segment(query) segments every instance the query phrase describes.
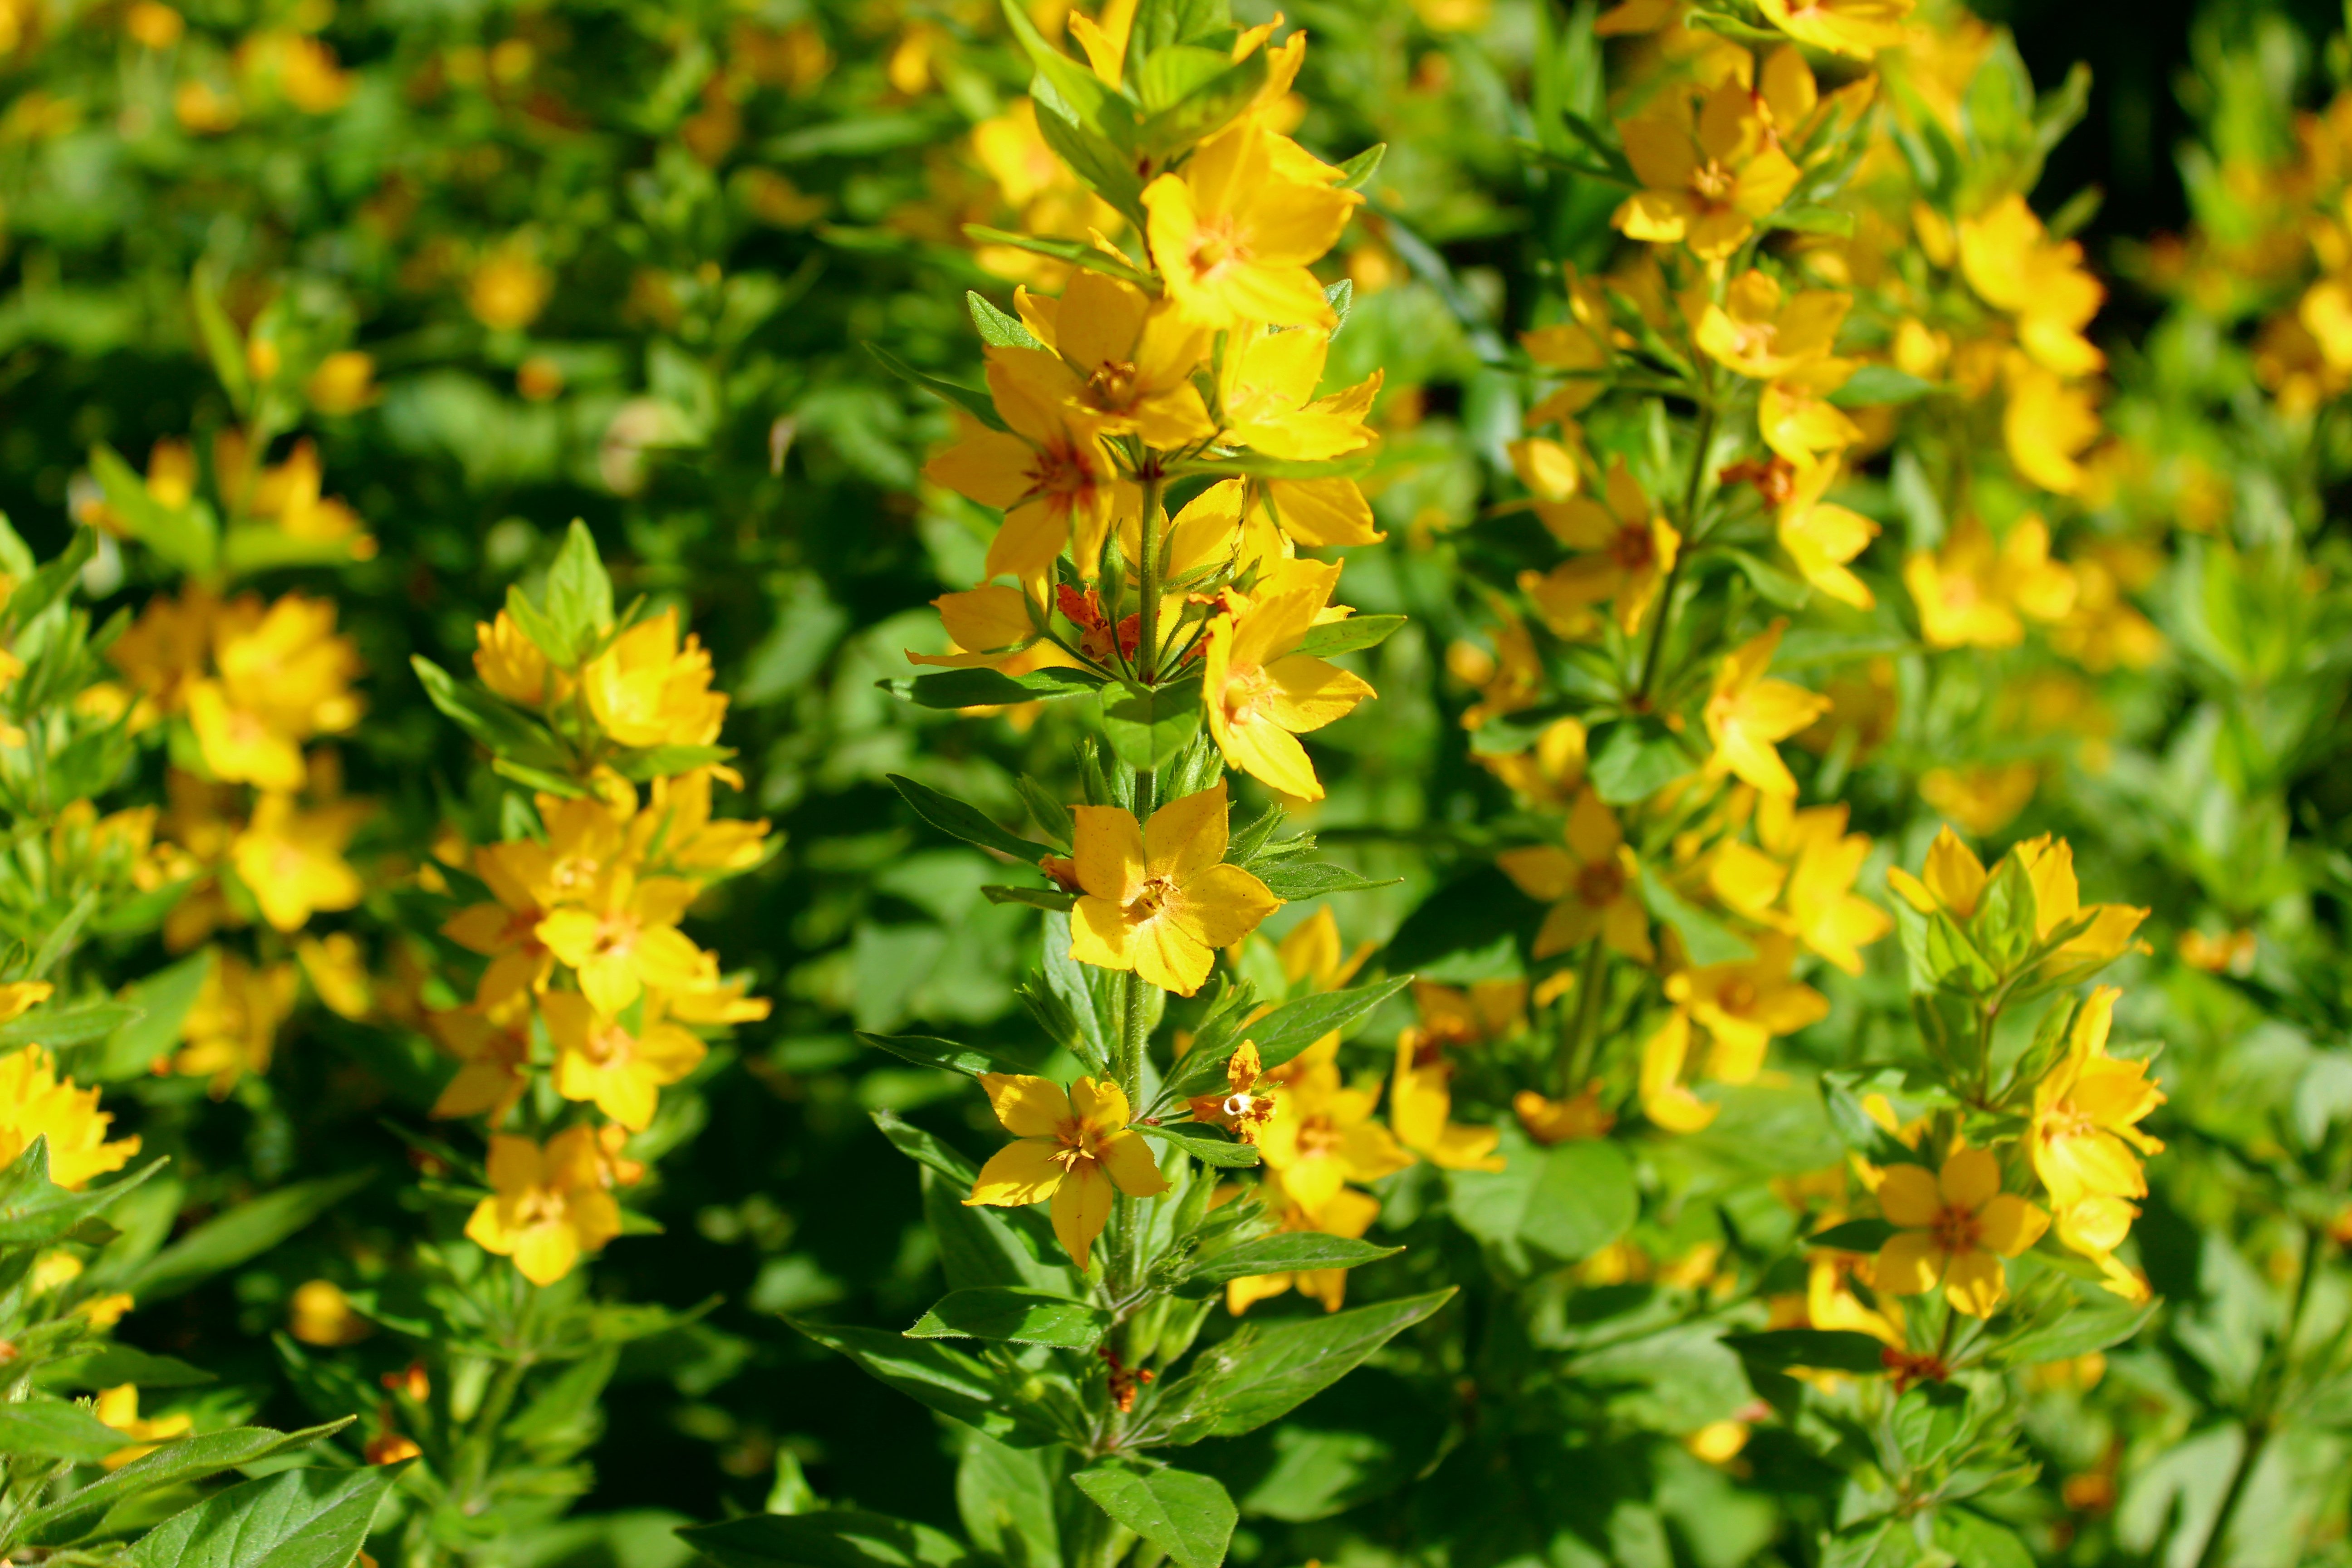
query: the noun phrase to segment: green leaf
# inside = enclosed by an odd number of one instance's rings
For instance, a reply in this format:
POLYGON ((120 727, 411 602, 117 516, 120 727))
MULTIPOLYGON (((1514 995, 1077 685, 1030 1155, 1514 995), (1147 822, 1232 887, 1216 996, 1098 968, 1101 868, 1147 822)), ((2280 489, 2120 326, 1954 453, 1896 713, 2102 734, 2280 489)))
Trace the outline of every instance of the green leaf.
POLYGON ((1045 348, 1018 317, 1001 310, 976 291, 967 290, 966 298, 969 312, 981 337, 987 344, 1041 350, 1045 348))
POLYGON ((1377 647, 1404 626, 1409 618, 1402 615, 1362 615, 1311 626, 1294 651, 1297 655, 1323 658, 1377 647))
POLYGON ((1570 1141, 1542 1150, 1507 1127, 1501 1152, 1507 1163, 1502 1171, 1456 1170, 1444 1173, 1454 1223, 1492 1247, 1517 1271, 1531 1271, 1542 1258, 1568 1264, 1593 1255, 1631 1227, 1638 1205, 1631 1165, 1616 1143, 1595 1140, 1570 1141))
POLYGON ((69 1495, 26 1514, 19 1522, 18 1542, 51 1547, 72 1543, 95 1530, 109 1510, 124 1500, 163 1488, 195 1480, 318 1444, 352 1425, 353 1416, 289 1433, 259 1427, 231 1428, 170 1442, 69 1495))
POLYGON ((966 224, 963 231, 968 237, 983 244, 1006 246, 1051 258, 1130 282, 1154 297, 1160 292, 1157 279, 1122 258, 1085 241, 1047 238, 1000 230, 979 225, 966 224))
POLYGON ((253 393, 246 350, 240 334, 219 302, 211 261, 198 262, 191 276, 190 299, 200 338, 233 406, 241 414, 250 414, 253 393))
POLYGON ((1855 219, 1852 214, 1837 208, 1816 205, 1801 205, 1784 209, 1763 220, 1768 227, 1805 233, 1850 237, 1854 231, 1855 219))
POLYGON ((1381 142, 1339 165, 1343 176, 1336 188, 1342 190, 1358 191, 1365 189, 1376 175, 1385 158, 1388 144, 1381 142))
POLYGON ((1154 688, 1126 684, 1105 686, 1098 694, 1106 732, 1112 750, 1121 763, 1137 770, 1157 769, 1177 754, 1199 729, 1203 719, 1201 681, 1195 679, 1154 688))
POLYGON ((939 671, 917 677, 888 678, 877 683, 895 696, 929 709, 948 710, 1008 705, 1082 694, 1097 690, 1104 685, 1103 678, 1084 671, 1064 668, 1042 670, 1017 678, 982 668, 939 671))
POLYGON ((1023 839, 1002 827, 966 803, 940 793, 902 775, 890 773, 886 778, 919 817, 935 828, 959 839, 1034 864, 1042 860, 1049 851, 1048 847, 1023 839))
POLYGON ((1381 961, 1391 972, 1413 971, 1423 979, 1461 984, 1481 979, 1524 978, 1525 970, 1520 954, 1523 939, 1531 939, 1543 918, 1543 907, 1530 900, 1489 859, 1433 892, 1407 916, 1391 940, 1381 961))
POLYGON ((289 1184, 231 1209, 200 1226, 149 1260, 123 1287, 139 1300, 149 1304, 180 1294, 215 1274, 257 1258, 302 1229, 370 1181, 374 1173, 364 1170, 289 1184))
POLYGON ((917 369, 876 342, 868 342, 863 345, 871 356, 885 369, 911 384, 957 406, 986 426, 1000 432, 1008 429, 987 392, 917 369))
POLYGON ((1168 105, 1146 119, 1134 133, 1139 151, 1157 159, 1216 133, 1245 110, 1266 86, 1269 53, 1262 47, 1237 63, 1226 64, 1224 56, 1215 51, 1180 48, 1156 51, 1138 83, 1147 105, 1163 101, 1168 105), (1213 72, 1204 79, 1185 83, 1195 61, 1213 72))
POLYGON ((0 1456, 91 1463, 128 1445, 124 1433, 101 1422, 85 1406, 49 1396, 37 1396, 22 1401, 0 1402, 0 1456))
POLYGON ((1696 765, 1678 741, 1659 726, 1643 720, 1601 727, 1606 733, 1597 734, 1588 776, 1602 802, 1615 806, 1643 802, 1669 783, 1691 772, 1696 765))
POLYGON ((894 1112, 885 1110, 872 1112, 871 1119, 879 1131, 901 1152, 967 1191, 978 1177, 979 1167, 971 1160, 925 1131, 903 1120, 894 1112))
POLYGON ((1040 1290, 999 1287, 957 1289, 933 1305, 905 1335, 916 1339, 962 1338, 1091 1351, 1113 1324, 1112 1313, 1087 1303, 1040 1290))
POLYGON ((979 1568, 963 1543, 929 1526, 856 1510, 824 1509, 795 1515, 754 1515, 717 1523, 679 1529, 678 1535, 703 1556, 728 1568, 979 1568))
POLYGON ((820 1325, 788 1316, 783 1321, 802 1334, 846 1358, 873 1377, 899 1393, 1003 1442, 1024 1447, 1055 1440, 1059 1434, 1029 1416, 986 1363, 929 1340, 912 1340, 883 1331, 845 1326, 820 1325))
POLYGON ((1010 1568, 1059 1568, 1064 1561, 1055 1503, 1064 1468, 1058 1452, 1013 1449, 977 1434, 966 1432, 956 1479, 957 1510, 973 1546, 1010 1568))
POLYGON ((1262 1066, 1271 1068, 1286 1063, 1327 1034, 1345 1028, 1406 988, 1415 976, 1402 974, 1354 989, 1310 994, 1280 1005, 1244 1031, 1258 1047, 1262 1066))
POLYGON ((1076 895, 1055 889, 1043 889, 1002 885, 987 885, 981 889, 982 895, 992 904, 1012 904, 1066 913, 1075 907, 1076 895))
POLYGON ((1034 1064, 1020 1062, 982 1049, 932 1037, 886 1035, 858 1031, 854 1036, 862 1043, 914 1064, 976 1077, 983 1073, 1022 1074, 1033 1071, 1034 1064))
POLYGON ((219 554, 222 566, 235 575, 291 567, 346 564, 355 561, 351 538, 308 538, 289 534, 274 524, 232 526, 221 541, 219 554))
POLYGON ((1286 901, 1303 900, 1337 893, 1360 891, 1400 885, 1402 879, 1369 879, 1336 863, 1317 861, 1278 861, 1261 868, 1255 873, 1274 895, 1286 901))
POLYGON ((156 1058, 172 1051, 179 1040, 182 1025, 210 974, 215 959, 215 950, 207 947, 125 989, 122 999, 137 1007, 138 1015, 119 1026, 102 1049, 94 1076, 107 1081, 144 1074, 156 1058))
POLYGON ((1786 570, 1748 550, 1727 546, 1724 552, 1763 599, 1780 609, 1801 609, 1809 602, 1812 590, 1802 575, 1786 570))
POLYGON ((66 594, 96 551, 96 531, 89 527, 77 528, 64 551, 21 581, 5 601, 5 613, 7 623, 21 630, 66 594))
POLYGON ((1455 1293, 1450 1289, 1321 1316, 1271 1323, 1247 1322, 1230 1338, 1198 1353, 1190 1370, 1167 1390, 1139 1441, 1183 1446, 1211 1436, 1237 1436, 1274 1421, 1345 1375, 1403 1330, 1430 1317, 1455 1293))
POLYGON ((1213 1288, 1235 1279, 1304 1271, 1351 1268, 1402 1253, 1402 1247, 1382 1247, 1356 1238, 1313 1232, 1295 1232, 1265 1236, 1237 1245, 1193 1265, 1183 1277, 1183 1293, 1195 1293, 1195 1288, 1213 1288))
POLYGON ((1873 1217, 1848 1221, 1807 1237, 1804 1244, 1810 1247, 1874 1253, 1896 1232, 1895 1227, 1884 1219, 1873 1217))
POLYGON ((462 686, 442 668, 420 656, 412 656, 411 664, 435 707, 495 755, 531 767, 545 768, 565 766, 566 758, 545 726, 484 692, 462 686))
POLYGON ((0 1026, 0 1048, 35 1042, 54 1047, 79 1044, 110 1035, 142 1018, 142 1009, 130 1004, 108 1001, 79 1004, 68 1006, 41 1006, 0 1026))
MULTIPOLYGON (((1840 407, 1873 407, 1907 404, 1935 390, 1937 384, 1889 365, 1866 363, 1857 368, 1837 390, 1829 395, 1829 402, 1840 407)), ((1789 661, 1784 658, 1775 661, 1785 668, 1789 661)))
POLYGON ((1222 1484, 1213 1477, 1129 1460, 1106 1460, 1072 1475, 1070 1481, 1112 1519, 1161 1550, 1178 1568, 1220 1568, 1237 1518, 1237 1510, 1222 1484))
POLYGON ((99 1215, 157 1173, 167 1162, 160 1158, 106 1186, 73 1193, 48 1181, 46 1135, 36 1138, 0 1174, 0 1247, 35 1247, 47 1245, 68 1234, 86 1220, 99 1215))
POLYGON ((546 617, 564 644, 562 658, 556 648, 541 648, 556 662, 569 666, 585 658, 612 628, 614 621, 614 589, 593 535, 582 520, 574 519, 548 576, 545 593, 546 617))
POLYGON ((95 1390, 114 1387, 129 1382, 143 1388, 194 1387, 215 1381, 215 1374, 179 1360, 121 1344, 109 1343, 90 1352, 49 1363, 36 1370, 36 1381, 44 1386, 95 1390))
POLYGON ((2155 1314, 2158 1302, 2133 1303, 2093 1285, 2080 1281, 2061 1298, 2062 1306, 1997 1344, 1988 1356, 1989 1364, 1998 1367, 2027 1367, 2063 1361, 2108 1348, 2136 1336, 2155 1314))
POLYGON ((1641 868, 1637 887, 1643 902, 1653 918, 1676 928, 1691 964, 1700 966, 1738 962, 1752 957, 1753 948, 1715 918, 1685 900, 1646 864, 1641 868))
POLYGON ((399 1466, 370 1466, 355 1469, 303 1468, 285 1471, 230 1488, 168 1519, 140 1540, 126 1559, 132 1568, 350 1568, 364 1543, 382 1499, 398 1477, 399 1466))
POLYGON ((1213 1129, 1197 1125, 1168 1126, 1136 1124, 1131 1131, 1198 1159, 1209 1166, 1227 1169, 1254 1167, 1261 1163, 1259 1151, 1254 1145, 1237 1141, 1213 1129))
POLYGON ((1866 1374, 1884 1372, 1883 1344, 1872 1336, 1855 1331, 1810 1329, 1789 1329, 1726 1335, 1722 1342, 1751 1366, 1772 1372, 1783 1372, 1795 1367, 1866 1374))
POLYGON ((728 762, 738 754, 733 748, 710 745, 663 745, 618 752, 611 762, 615 770, 633 782, 645 783, 728 762))

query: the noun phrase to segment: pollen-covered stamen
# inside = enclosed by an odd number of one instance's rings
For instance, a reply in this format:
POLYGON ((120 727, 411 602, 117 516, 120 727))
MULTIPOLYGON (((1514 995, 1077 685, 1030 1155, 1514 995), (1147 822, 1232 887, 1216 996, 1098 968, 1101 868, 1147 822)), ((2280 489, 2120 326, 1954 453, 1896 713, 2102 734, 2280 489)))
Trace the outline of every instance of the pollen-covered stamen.
POLYGON ((1728 201, 1737 187, 1737 176, 1717 163, 1710 161, 1692 173, 1690 186, 1696 195, 1709 205, 1719 205, 1728 201))

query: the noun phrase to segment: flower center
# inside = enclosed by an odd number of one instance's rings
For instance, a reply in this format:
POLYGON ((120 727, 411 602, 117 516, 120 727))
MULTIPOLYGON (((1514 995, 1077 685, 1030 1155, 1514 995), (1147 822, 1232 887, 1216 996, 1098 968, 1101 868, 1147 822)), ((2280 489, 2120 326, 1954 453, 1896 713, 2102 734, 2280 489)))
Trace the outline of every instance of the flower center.
POLYGON ((1195 237, 1188 262, 1196 279, 1206 280, 1231 261, 1241 258, 1244 251, 1229 220, 1213 221, 1202 225, 1195 237))
POLYGON ((1319 1157, 1336 1152, 1342 1140, 1342 1135, 1327 1114, 1305 1118, 1299 1126, 1297 1142, 1298 1152, 1303 1157, 1319 1157))
POLYGON ((1754 1010, 1759 999, 1758 988, 1751 981, 1742 978, 1729 981, 1720 989, 1717 1003, 1723 1012, 1735 1016, 1746 1016, 1754 1010))
POLYGON ((1084 395, 1090 406, 1108 411, 1124 410, 1133 402, 1137 392, 1138 370, 1133 363, 1106 361, 1088 378, 1084 395))
POLYGON ((1948 1206, 1939 1211, 1932 1227, 1938 1247, 1951 1256, 1959 1257, 1974 1253, 1979 1247, 1980 1224, 1975 1212, 1963 1208, 1948 1206))
POLYGON ((1586 863, 1577 873, 1576 890, 1580 902, 1594 908, 1604 907, 1616 901, 1624 891, 1625 879, 1622 868, 1612 859, 1601 859, 1586 863))
POLYGON ((1718 205, 1728 200, 1736 186, 1736 176, 1715 161, 1710 161, 1693 174, 1690 184, 1694 193, 1706 204, 1718 205))
POLYGON ((1610 552, 1616 563, 1626 572, 1637 572, 1650 568, 1656 560, 1655 542, 1649 525, 1645 522, 1622 526, 1611 542, 1610 552))

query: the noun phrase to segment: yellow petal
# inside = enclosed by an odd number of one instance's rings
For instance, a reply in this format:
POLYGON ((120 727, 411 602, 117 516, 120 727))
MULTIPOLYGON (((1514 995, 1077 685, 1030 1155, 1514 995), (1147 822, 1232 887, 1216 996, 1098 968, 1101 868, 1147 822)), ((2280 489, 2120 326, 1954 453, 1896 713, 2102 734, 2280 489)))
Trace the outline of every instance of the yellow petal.
POLYGON ((1064 1124, 1074 1119, 1072 1096, 1051 1079, 1033 1075, 986 1073, 978 1078, 1002 1126, 1020 1138, 1055 1138, 1064 1124))

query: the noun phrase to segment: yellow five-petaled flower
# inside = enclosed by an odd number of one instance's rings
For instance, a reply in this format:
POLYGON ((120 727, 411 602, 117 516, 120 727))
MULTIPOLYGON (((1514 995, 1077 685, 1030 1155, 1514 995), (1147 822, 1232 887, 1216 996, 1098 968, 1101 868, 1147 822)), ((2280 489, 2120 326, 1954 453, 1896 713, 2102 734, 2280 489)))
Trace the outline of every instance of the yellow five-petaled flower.
POLYGON ((1241 941, 1282 903, 1255 874, 1222 862, 1228 840, 1226 785, 1222 780, 1210 789, 1174 801, 1154 813, 1147 826, 1123 807, 1076 805, 1073 870, 1082 892, 1070 918, 1071 956, 1078 962, 1133 973, 1163 990, 1191 996, 1209 975, 1214 951, 1241 941))
POLYGON ((1144 1140, 1128 1129, 1129 1105, 1118 1086, 1081 1076, 1068 1089, 1039 1076, 989 1073, 979 1076, 999 1121, 1018 1141, 998 1151, 980 1172, 966 1205, 1022 1206, 1051 1197, 1055 1234, 1082 1270, 1087 1267, 1090 1246, 1107 1224, 1116 1189, 1136 1198, 1155 1196, 1168 1188, 1144 1140))
POLYGON ((2001 1191, 1999 1162, 1987 1149, 1956 1150, 1933 1178, 1923 1167, 1901 1163, 1886 1168, 1878 1194, 1882 1212, 1899 1232, 1882 1246, 1874 1273, 1876 1289, 1899 1295, 1921 1295, 1940 1282, 1952 1309, 1977 1317, 1989 1317, 2008 1293, 2001 1258, 2016 1257, 2037 1240, 2049 1225, 2048 1215, 2027 1200, 2001 1191))

